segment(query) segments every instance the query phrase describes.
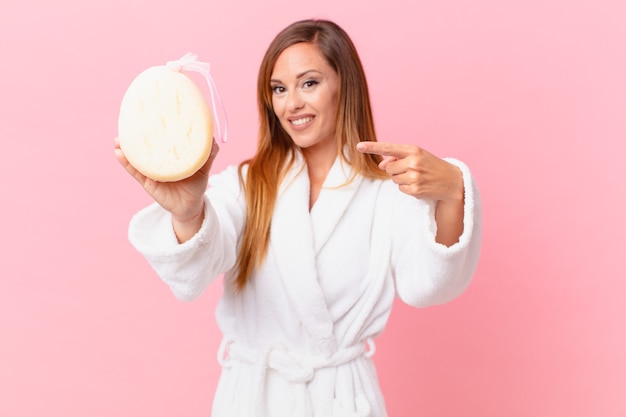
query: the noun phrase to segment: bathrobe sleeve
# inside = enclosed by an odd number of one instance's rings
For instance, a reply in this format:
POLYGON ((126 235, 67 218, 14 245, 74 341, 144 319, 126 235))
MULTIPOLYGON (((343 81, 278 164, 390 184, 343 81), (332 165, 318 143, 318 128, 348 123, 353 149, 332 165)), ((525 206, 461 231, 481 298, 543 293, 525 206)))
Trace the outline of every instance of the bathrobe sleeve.
POLYGON ((221 173, 210 177, 208 190, 205 194, 205 217, 199 232, 186 242, 179 244, 173 230, 171 214, 155 203, 138 212, 131 220, 129 227, 129 239, 132 244, 146 259, 158 275, 171 289, 174 295, 179 299, 187 301, 197 298, 209 284, 221 274, 231 269, 235 264, 237 240, 245 219, 244 197, 238 181, 237 167, 232 166, 221 173))
POLYGON ((462 172, 465 190, 464 203, 464 228, 458 242, 450 247, 437 243, 435 239, 437 228, 434 215, 436 205, 435 201, 419 200, 402 193, 398 198, 392 224, 392 241, 391 260, 397 295, 407 304, 417 307, 422 307, 444 303, 460 295, 469 285, 477 266, 480 252, 481 238, 481 207, 477 187, 467 166, 460 161, 448 157, 447 161, 459 167, 462 172))

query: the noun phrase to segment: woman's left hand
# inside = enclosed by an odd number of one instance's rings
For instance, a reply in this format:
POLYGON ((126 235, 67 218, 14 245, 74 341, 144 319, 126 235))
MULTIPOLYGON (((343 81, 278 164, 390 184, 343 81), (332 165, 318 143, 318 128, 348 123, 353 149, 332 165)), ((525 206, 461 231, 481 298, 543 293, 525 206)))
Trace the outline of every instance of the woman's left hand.
POLYGON ((358 151, 383 156, 378 166, 387 172, 402 192, 420 199, 436 200, 435 219, 437 225, 436 242, 448 246, 455 244, 459 239, 464 229, 463 219, 464 213, 464 185, 462 172, 459 168, 415 145, 405 145, 368 141, 358 143, 356 147, 358 151))
POLYGON ((378 164, 380 168, 386 171, 402 192, 420 199, 430 199, 438 201, 455 202, 462 201, 464 194, 464 187, 462 174, 459 168, 415 145, 365 141, 357 144, 357 150, 361 152, 379 155, 384 159, 378 164))

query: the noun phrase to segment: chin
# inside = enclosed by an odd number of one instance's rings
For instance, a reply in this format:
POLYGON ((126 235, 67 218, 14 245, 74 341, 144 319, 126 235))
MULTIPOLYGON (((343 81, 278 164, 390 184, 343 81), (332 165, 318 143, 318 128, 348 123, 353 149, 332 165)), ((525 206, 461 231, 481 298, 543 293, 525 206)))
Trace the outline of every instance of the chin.
POLYGON ((315 141, 308 140, 305 138, 300 138, 292 136, 291 135, 292 142, 298 147, 303 149, 308 148, 317 144, 317 142, 315 141))

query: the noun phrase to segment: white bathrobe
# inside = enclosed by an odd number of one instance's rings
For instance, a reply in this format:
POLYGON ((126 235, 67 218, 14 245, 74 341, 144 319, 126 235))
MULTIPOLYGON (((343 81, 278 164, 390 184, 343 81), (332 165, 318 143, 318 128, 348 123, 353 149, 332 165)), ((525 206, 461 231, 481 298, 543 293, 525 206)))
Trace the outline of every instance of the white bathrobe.
POLYGON ((394 182, 359 178, 345 186, 350 169, 337 158, 314 205, 309 211, 309 178, 302 158, 298 155, 297 162, 281 186, 272 220, 269 250, 263 266, 256 271, 243 291, 236 294, 231 283, 238 243, 245 222, 245 203, 235 166, 211 177, 206 195, 205 219, 200 231, 189 241, 178 245, 168 212, 154 204, 137 213, 130 223, 129 238, 180 300, 191 300, 199 296, 208 284, 225 272, 224 291, 217 308, 216 317, 224 338, 218 357, 223 369, 213 404, 213 417, 367 417, 386 417, 385 407, 371 356, 375 350, 373 339, 384 330, 396 295, 411 306, 422 307, 446 302, 460 295, 468 285, 478 262, 481 236, 479 195, 468 168, 460 161, 447 159, 462 170, 465 188, 464 231, 458 243, 448 248, 435 242, 434 202, 417 199, 400 192, 394 182))

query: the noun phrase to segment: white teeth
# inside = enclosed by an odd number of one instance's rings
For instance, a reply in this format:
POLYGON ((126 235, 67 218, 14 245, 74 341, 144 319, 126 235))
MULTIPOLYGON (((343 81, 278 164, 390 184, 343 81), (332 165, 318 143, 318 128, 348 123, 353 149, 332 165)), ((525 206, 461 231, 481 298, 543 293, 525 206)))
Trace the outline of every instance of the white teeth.
POLYGON ((295 120, 292 120, 291 123, 297 126, 307 123, 313 120, 313 118, 311 117, 307 117, 299 119, 295 120))

